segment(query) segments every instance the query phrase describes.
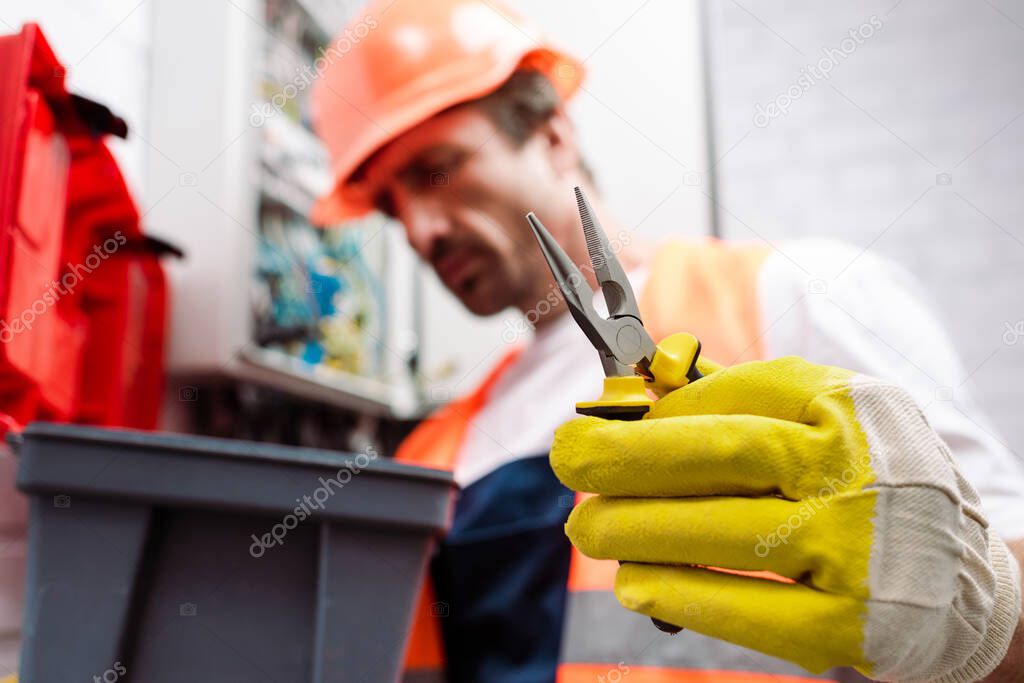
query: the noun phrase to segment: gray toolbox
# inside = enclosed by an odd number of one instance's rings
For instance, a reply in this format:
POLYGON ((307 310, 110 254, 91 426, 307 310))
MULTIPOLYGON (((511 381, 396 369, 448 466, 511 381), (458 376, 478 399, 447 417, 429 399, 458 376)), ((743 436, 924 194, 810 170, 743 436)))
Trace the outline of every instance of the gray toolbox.
POLYGON ((386 458, 228 440, 36 423, 11 440, 20 458, 16 485, 31 497, 21 683, 115 680, 149 683, 336 682, 389 683, 399 679, 406 640, 433 539, 448 523, 454 486, 448 473, 400 464, 386 458))

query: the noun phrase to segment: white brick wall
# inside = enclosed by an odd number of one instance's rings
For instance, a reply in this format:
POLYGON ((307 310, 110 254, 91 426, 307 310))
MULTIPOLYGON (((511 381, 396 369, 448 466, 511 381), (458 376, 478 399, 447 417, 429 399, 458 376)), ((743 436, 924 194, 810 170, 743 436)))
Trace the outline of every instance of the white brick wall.
POLYGON ((584 83, 569 107, 579 132, 580 143, 615 216, 640 237, 653 240, 668 234, 700 235, 706 232, 710 202, 690 178, 707 169, 702 76, 697 0, 624 0, 595 3, 588 0, 511 0, 507 2, 542 27, 554 43, 583 61, 587 71, 584 83))
POLYGON ((1024 458, 1024 426, 1019 419, 1024 363, 1024 337, 1015 346, 1003 343, 1004 326, 1024 320, 1024 169, 1020 159, 1024 148, 1024 5, 1012 2, 892 0, 855 3, 822 3, 809 0, 710 0, 718 155, 736 145, 719 166, 724 236, 745 239, 829 235, 871 248, 906 265, 922 280, 972 375, 965 382, 997 424, 1006 443, 1024 458), (816 61, 874 14, 883 26, 835 67, 829 80, 818 82, 793 103, 788 113, 761 129, 753 123, 757 104, 765 104, 794 84, 803 66, 816 61), (937 174, 950 173, 952 185, 937 185, 937 174))

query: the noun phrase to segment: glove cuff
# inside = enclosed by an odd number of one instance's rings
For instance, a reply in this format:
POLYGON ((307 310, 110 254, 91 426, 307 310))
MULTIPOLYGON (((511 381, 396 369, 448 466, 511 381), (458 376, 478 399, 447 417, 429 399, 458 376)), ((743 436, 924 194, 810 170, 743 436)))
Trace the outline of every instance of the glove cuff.
POLYGON ((991 564, 996 577, 996 584, 993 599, 993 611, 988 621, 988 628, 978 649, 962 667, 936 679, 932 683, 968 683, 982 679, 996 669, 1006 655, 1019 621, 1021 609, 1020 568, 1004 542, 996 534, 989 533, 989 552, 991 564))

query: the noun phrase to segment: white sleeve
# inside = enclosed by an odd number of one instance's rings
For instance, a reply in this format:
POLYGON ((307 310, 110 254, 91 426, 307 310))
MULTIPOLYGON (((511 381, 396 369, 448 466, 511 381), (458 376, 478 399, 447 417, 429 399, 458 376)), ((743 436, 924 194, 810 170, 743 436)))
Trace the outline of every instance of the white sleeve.
POLYGON ((765 349, 767 358, 793 354, 818 363, 837 366, 892 381, 904 387, 921 406, 931 425, 949 446, 968 480, 978 491, 991 526, 1006 540, 1024 539, 1024 463, 1008 446, 972 399, 965 385, 968 377, 945 331, 924 303, 925 298, 911 275, 899 266, 872 253, 837 242, 822 240, 785 242, 766 260, 759 274, 758 291, 765 349))

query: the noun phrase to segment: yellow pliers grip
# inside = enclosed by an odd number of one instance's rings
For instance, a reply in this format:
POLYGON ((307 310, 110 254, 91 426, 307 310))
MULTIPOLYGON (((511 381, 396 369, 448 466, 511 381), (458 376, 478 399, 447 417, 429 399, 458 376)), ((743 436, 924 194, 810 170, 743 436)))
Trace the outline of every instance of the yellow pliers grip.
POLYGON ((605 377, 602 395, 597 400, 577 403, 576 410, 579 414, 619 420, 641 420, 654 403, 649 391, 660 397, 703 377, 697 367, 701 344, 692 334, 678 333, 668 337, 657 345, 657 350, 649 367, 651 378, 646 379, 640 375, 605 377))

